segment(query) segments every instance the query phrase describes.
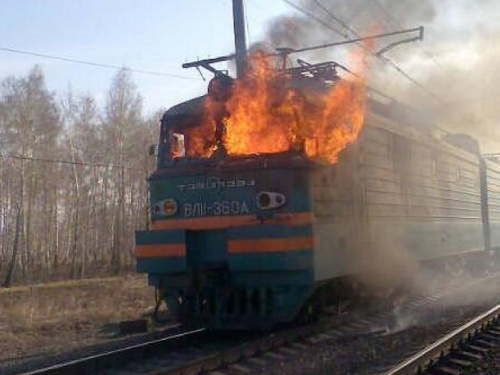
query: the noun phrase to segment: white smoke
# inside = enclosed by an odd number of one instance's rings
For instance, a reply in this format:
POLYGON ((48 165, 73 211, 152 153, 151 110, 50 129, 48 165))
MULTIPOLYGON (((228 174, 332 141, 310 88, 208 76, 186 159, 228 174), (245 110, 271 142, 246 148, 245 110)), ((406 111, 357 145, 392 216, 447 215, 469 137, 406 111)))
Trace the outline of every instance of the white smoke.
MULTIPOLYGON (((403 76, 387 64, 374 58, 369 81, 370 85, 423 111, 433 114, 435 124, 451 132, 467 132, 480 141, 483 152, 500 151, 500 132, 497 128, 496 119, 500 117, 500 106, 496 103, 500 88, 500 74, 497 67, 500 60, 500 2, 493 0, 349 0, 296 0, 295 4, 322 21, 318 22, 304 15, 287 16, 279 17, 270 23, 266 42, 273 46, 299 48, 329 42, 345 40, 344 36, 355 37, 353 31, 362 35, 378 32, 386 32, 419 26, 425 26, 425 36, 423 41, 410 44, 403 44, 384 54, 421 85, 423 89, 403 76), (336 21, 333 17, 343 22, 348 28, 336 21)), ((346 64, 345 49, 338 48, 304 55, 313 62, 332 58, 346 64)), ((374 49, 381 48, 398 38, 391 38, 377 43, 374 49)))

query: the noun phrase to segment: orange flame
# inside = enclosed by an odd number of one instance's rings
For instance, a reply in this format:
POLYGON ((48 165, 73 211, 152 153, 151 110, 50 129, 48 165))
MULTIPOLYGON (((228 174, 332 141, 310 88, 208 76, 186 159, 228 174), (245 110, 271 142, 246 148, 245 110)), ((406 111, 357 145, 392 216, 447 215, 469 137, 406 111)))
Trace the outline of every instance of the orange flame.
POLYGON ((186 142, 185 146, 187 157, 210 157, 216 151, 216 121, 215 119, 223 117, 223 104, 214 100, 209 96, 207 96, 204 101, 204 121, 198 126, 189 128, 184 131, 186 142))
MULTIPOLYGON (((215 128, 215 113, 220 114, 222 104, 227 115, 223 121, 225 128, 224 142, 228 155, 245 155, 283 152, 293 149, 301 149, 310 157, 319 159, 332 163, 336 162, 338 154, 350 143, 356 140, 363 124, 365 111, 365 86, 363 78, 340 80, 328 89, 321 91, 309 88, 291 87, 294 83, 280 71, 273 69, 269 58, 262 54, 257 53, 252 58, 249 70, 245 77, 236 81, 232 89, 232 96, 223 104, 207 98, 206 105, 207 121, 202 127, 205 133, 215 128)), ((199 155, 208 156, 205 151, 199 155)))

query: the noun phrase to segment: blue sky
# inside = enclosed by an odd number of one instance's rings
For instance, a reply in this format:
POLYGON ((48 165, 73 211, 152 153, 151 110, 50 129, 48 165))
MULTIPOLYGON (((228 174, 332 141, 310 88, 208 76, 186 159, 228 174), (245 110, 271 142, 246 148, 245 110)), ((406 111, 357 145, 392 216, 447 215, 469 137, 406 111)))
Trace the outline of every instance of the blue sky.
MULTIPOLYGON (((206 90, 206 84, 195 69, 185 70, 180 67, 183 62, 222 55, 233 52, 234 46, 232 27, 232 0, 89 0, 85 1, 65 0, 1 0, 0 5, 0 48, 8 48, 77 59, 183 76, 187 79, 133 73, 132 77, 144 100, 145 112, 152 112, 161 107, 168 107, 180 101, 202 93, 206 90)), ((93 67, 0 51, 0 81, 11 75, 24 76, 36 64, 41 65, 46 77, 47 86, 60 96, 71 88, 74 93, 92 95, 102 104, 116 70, 93 67)), ((245 0, 250 44, 260 39, 269 20, 278 15, 293 13, 293 9, 280 0, 245 0)))

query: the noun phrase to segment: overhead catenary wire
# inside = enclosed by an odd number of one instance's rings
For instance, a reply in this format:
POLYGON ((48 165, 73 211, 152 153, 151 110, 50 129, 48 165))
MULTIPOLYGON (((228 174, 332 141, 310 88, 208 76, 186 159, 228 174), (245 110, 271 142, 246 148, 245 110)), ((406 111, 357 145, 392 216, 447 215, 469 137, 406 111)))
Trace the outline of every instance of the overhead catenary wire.
POLYGON ((283 0, 283 2, 284 2, 296 10, 305 15, 305 16, 314 20, 323 26, 335 32, 336 34, 348 39, 348 35, 335 28, 318 17, 312 13, 307 11, 293 3, 292 1, 288 0, 283 0))
POLYGON ((248 3, 253 6, 253 7, 257 9, 263 14, 264 14, 272 16, 274 15, 267 9, 261 6, 254 1, 252 1, 248 3))
POLYGON ((433 98, 441 102, 445 101, 440 97, 434 93, 422 84, 407 73, 395 63, 395 62, 388 58, 384 56, 379 56, 381 59, 391 66, 411 82, 418 87, 428 95, 433 98))
POLYGON ((143 170, 141 169, 132 167, 125 165, 120 165, 100 163, 91 163, 76 161, 61 159, 46 158, 42 158, 27 156, 12 154, 4 154, 0 157, 21 160, 25 160, 37 162, 56 164, 63 164, 83 166, 103 168, 110 169, 116 169, 139 170, 143 170))
MULTIPOLYGON (((251 41, 252 40, 250 32, 249 24, 248 20, 247 11, 248 8, 245 0, 243 0, 243 5, 245 9, 244 8, 245 25, 248 41, 249 44, 252 44, 251 41)), ((249 46, 245 46, 246 48, 249 46)))
MULTIPOLYGON (((392 32, 371 35, 363 37, 359 36, 355 39, 350 39, 343 41, 339 41, 313 46, 301 48, 293 49, 290 50, 290 53, 297 53, 316 50, 331 47, 344 45, 349 44, 362 42, 386 37, 391 36, 417 32, 418 31, 421 35, 423 32, 423 27, 416 27, 418 28, 408 29, 392 32)), ((374 55, 378 57, 377 53, 374 55)), ((421 37, 419 37, 414 39, 417 39, 421 37)), ((366 49, 366 47, 363 48, 366 49)))
MULTIPOLYGON (((401 68, 395 62, 388 58, 384 56, 370 53, 380 59, 383 62, 389 65, 399 73, 429 96, 440 101, 444 100, 438 96, 401 68)), ((331 18, 335 21, 339 23, 345 28, 356 36, 357 38, 362 39, 359 33, 351 27, 349 27, 346 23, 336 16, 317 0, 313 1, 331 18)), ((305 11, 289 0, 282 0, 291 6, 295 9, 300 11, 307 16, 312 13, 305 11)), ((344 38, 348 39, 348 35, 341 34, 344 38)), ((317 19, 319 17, 314 16, 313 19, 317 19)), ((323 25, 326 23, 322 22, 320 23, 323 25)))
MULTIPOLYGON (((402 27, 401 23, 397 21, 393 15, 391 13, 387 7, 378 0, 369 0, 378 7, 384 14, 384 15, 394 27, 397 27, 402 28, 402 27)), ((426 57, 436 65, 440 67, 442 67, 440 63, 427 51, 425 49, 418 45, 416 45, 416 48, 421 51, 424 56, 426 57)), ((317 1, 319 0, 314 0, 317 1)))
POLYGON ((124 69, 133 72, 143 74, 173 78, 188 80, 199 80, 196 78, 169 73, 140 69, 131 68, 110 64, 83 60, 60 56, 23 50, 6 47, 0 47, 0 51, 44 58, 48 59, 61 61, 78 64, 96 67, 117 70, 124 69))
POLYGON ((333 19, 341 25, 347 30, 353 34, 359 37, 359 36, 356 32, 356 31, 351 28, 342 20, 336 16, 322 4, 318 1, 320 0, 314 0, 314 1, 318 7, 319 7, 327 14, 333 19))

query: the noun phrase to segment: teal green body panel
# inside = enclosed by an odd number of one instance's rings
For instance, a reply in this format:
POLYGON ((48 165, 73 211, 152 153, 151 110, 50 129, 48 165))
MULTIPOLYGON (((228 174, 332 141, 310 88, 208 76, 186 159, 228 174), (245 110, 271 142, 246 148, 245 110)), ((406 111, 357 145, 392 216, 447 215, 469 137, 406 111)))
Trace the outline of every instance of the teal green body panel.
POLYGON ((220 164, 217 168, 205 170, 196 169, 189 173, 178 175, 159 171, 149 179, 150 193, 150 202, 153 221, 214 217, 254 215, 264 218, 282 213, 310 211, 311 207, 307 192, 308 186, 307 176, 304 167, 298 169, 281 167, 273 169, 272 174, 269 169, 259 169, 259 165, 249 166, 247 170, 243 168, 230 168, 224 169, 220 164), (286 203, 271 210, 262 210, 257 205, 256 198, 260 191, 270 191, 286 195, 286 203), (165 200, 174 200, 177 205, 177 211, 172 215, 166 215, 161 206, 165 200))
MULTIPOLYGON (((171 256, 169 257, 155 257, 137 258, 136 268, 137 272, 152 273, 152 274, 163 273, 176 273, 185 272, 187 268, 186 256, 171 256)), ((145 245, 161 245, 184 244, 186 240, 186 234, 184 230, 164 230, 162 231, 136 231, 135 236, 135 240, 136 246, 145 245)))
POLYGON ((485 180, 486 200, 489 224, 490 248, 500 254, 500 164, 497 157, 494 161, 486 160, 485 165, 486 169, 485 173, 486 175, 485 180))
MULTIPOLYGON (((272 253, 274 252, 261 253, 257 247, 253 252, 251 250, 243 254, 232 254, 227 258, 231 269, 243 272, 248 271, 261 272, 287 270, 311 270, 313 266, 313 249, 309 247, 292 251, 272 253)), ((243 227, 238 227, 227 229, 227 235, 229 240, 236 240, 257 238, 260 239, 276 239, 308 237, 313 237, 312 225, 302 226, 264 225, 259 226, 243 227)), ((310 285, 313 281, 312 279, 307 281, 310 285)))
POLYGON ((226 262, 227 258, 227 239, 226 230, 201 230, 199 231, 188 231, 186 238, 187 253, 186 258, 188 266, 188 269, 192 270, 200 266, 204 266, 217 265, 226 262))
POLYGON ((252 285, 263 287, 271 285, 274 286, 300 286, 311 287, 314 283, 314 273, 312 268, 307 269, 297 270, 289 271, 290 270, 256 272, 255 270, 236 272, 233 276, 234 283, 239 286, 252 285))
POLYGON ((141 258, 137 260, 136 271, 141 273, 156 274, 176 274, 186 272, 187 268, 186 263, 186 258, 183 256, 175 257, 159 257, 141 258))
POLYGON ((135 236, 135 240, 137 245, 142 245, 165 244, 172 244, 185 243, 186 239, 186 230, 158 230, 156 231, 136 231, 135 236))
POLYGON ((269 225, 258 225, 256 226, 236 227, 227 229, 227 234, 229 239, 240 239, 263 238, 277 238, 300 237, 313 236, 313 230, 311 225, 299 226, 269 225))
POLYGON ((366 240, 357 242, 361 236, 360 232, 353 236, 348 225, 344 223, 316 223, 315 228, 317 244, 314 261, 315 281, 321 281, 348 275, 359 272, 362 266, 368 265, 372 262, 378 265, 386 261, 389 265, 391 258, 398 257, 413 262, 423 261, 476 251, 484 251, 484 240, 482 224, 477 222, 468 223, 458 222, 377 222, 371 221, 366 236, 366 240))
MULTIPOLYGON (((230 269, 240 272, 254 271, 255 272, 261 273, 273 271, 285 271, 305 270, 312 269, 313 265, 313 253, 312 249, 303 249, 305 250, 275 253, 258 253, 232 254, 228 257, 228 262, 230 269)), ((312 278, 309 282, 313 282, 312 278)))
MULTIPOLYGON (((362 272, 390 273, 397 267, 408 266, 408 270, 421 262, 484 250, 486 246, 485 214, 483 185, 481 181, 482 171, 480 156, 467 150, 436 139, 429 134, 404 127, 387 119, 368 116, 365 126, 357 142, 341 154, 337 164, 313 171, 311 192, 316 220, 314 227, 316 246, 314 254, 315 281, 325 281, 362 272)), ((500 172, 492 178, 490 169, 489 180, 490 199, 496 199, 494 191, 500 192, 500 172)), ((500 236, 492 229, 493 242, 500 240, 500 236)))
POLYGON ((477 251, 484 251, 485 246, 482 226, 481 222, 451 222, 410 223, 406 225, 401 223, 394 223, 393 228, 402 232, 405 238, 409 238, 408 245, 408 250, 416 260, 429 260, 458 254, 462 254, 477 251))
POLYGON ((316 248, 314 252, 314 261, 315 281, 322 281, 349 274, 351 274, 354 266, 352 260, 353 247, 355 238, 352 233, 348 222, 331 221, 315 222, 314 229, 316 244, 316 248))

